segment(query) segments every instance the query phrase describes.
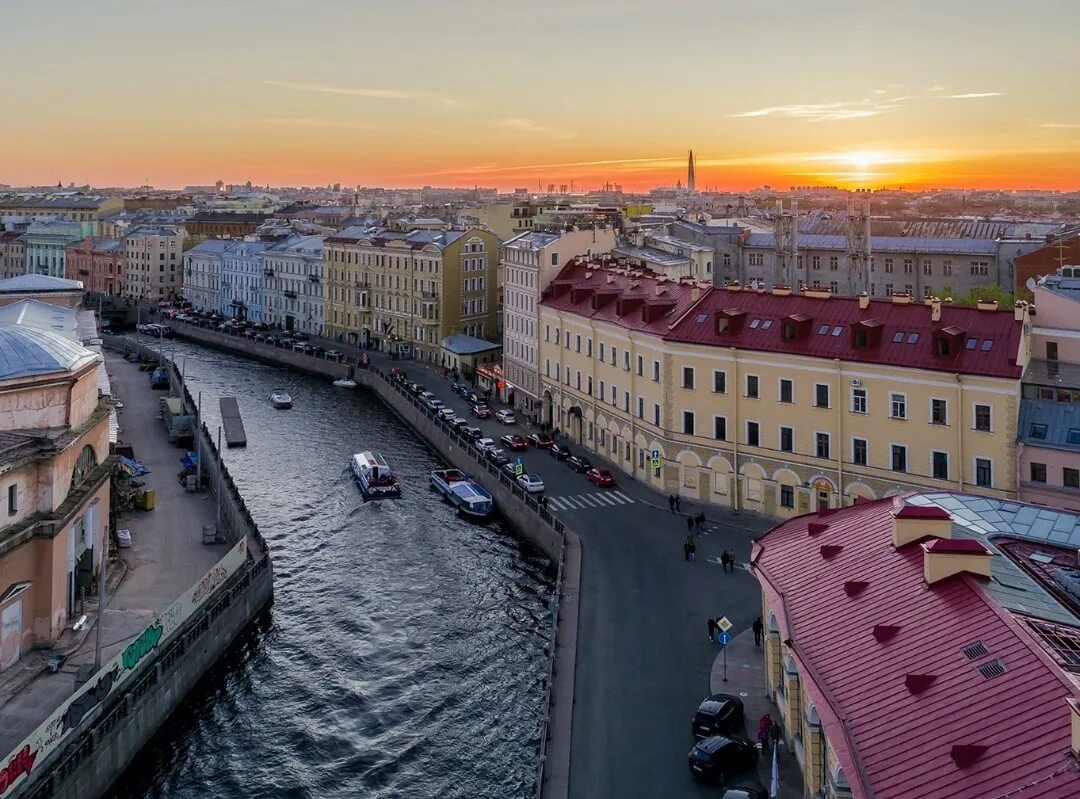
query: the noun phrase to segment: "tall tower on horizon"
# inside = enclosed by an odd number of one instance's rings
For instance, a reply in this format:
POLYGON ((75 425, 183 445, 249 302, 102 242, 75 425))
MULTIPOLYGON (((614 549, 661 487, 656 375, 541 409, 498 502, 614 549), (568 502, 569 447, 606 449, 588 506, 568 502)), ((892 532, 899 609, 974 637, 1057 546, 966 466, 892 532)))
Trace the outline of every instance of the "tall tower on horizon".
POLYGON ((692 148, 689 152, 688 161, 688 176, 687 187, 690 192, 696 192, 695 167, 695 160, 692 148))

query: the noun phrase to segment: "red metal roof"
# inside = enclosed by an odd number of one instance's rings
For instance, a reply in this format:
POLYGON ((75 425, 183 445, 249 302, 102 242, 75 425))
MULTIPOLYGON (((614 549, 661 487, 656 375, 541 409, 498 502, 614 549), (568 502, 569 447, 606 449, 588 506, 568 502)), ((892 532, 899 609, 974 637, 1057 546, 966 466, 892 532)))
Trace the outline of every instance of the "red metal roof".
POLYGON ((661 336, 703 297, 714 291, 712 285, 673 281, 643 270, 614 267, 578 259, 568 264, 545 290, 541 304, 546 307, 634 330, 646 331, 661 336))
POLYGON ((892 545, 893 515, 902 499, 888 499, 854 505, 833 514, 825 531, 812 538, 807 534, 815 515, 797 517, 775 527, 754 545, 752 560, 784 641, 788 639, 805 691, 818 709, 827 734, 857 799, 997 799, 1004 796, 1061 799, 1080 796, 1080 771, 1071 750, 1069 698, 1077 699, 1080 692, 1019 621, 996 603, 978 580, 966 575, 928 587, 923 580, 923 548, 913 544, 897 550, 892 545), (961 650, 979 640, 987 651, 970 658, 961 650), (824 545, 843 547, 834 557, 825 560, 816 551, 824 545), (869 584, 854 594, 844 587, 856 581, 869 584))
POLYGON ((951 519, 950 515, 945 509, 935 506, 926 506, 906 505, 899 510, 896 514, 896 518, 946 519, 951 519))
POLYGON ((947 554, 983 554, 990 555, 989 550, 978 541, 971 539, 937 539, 926 544, 925 547, 928 551, 947 554))
POLYGON ((717 289, 701 299, 664 338, 671 341, 880 364, 885 363, 901 367, 999 377, 1019 378, 1023 369, 1016 364, 1023 323, 1015 320, 1013 311, 987 311, 942 304, 940 322, 931 321, 931 307, 916 301, 908 305, 887 300, 871 300, 866 309, 860 309, 858 297, 835 297, 822 298, 793 294, 787 296, 748 290, 717 289), (741 322, 720 333, 717 319, 732 316, 733 311, 744 311, 741 322), (937 354, 935 338, 948 337, 949 355, 937 354), (785 322, 799 326, 799 339, 785 338, 785 322), (867 338, 869 343, 858 349, 853 325, 859 325, 859 335, 867 338))

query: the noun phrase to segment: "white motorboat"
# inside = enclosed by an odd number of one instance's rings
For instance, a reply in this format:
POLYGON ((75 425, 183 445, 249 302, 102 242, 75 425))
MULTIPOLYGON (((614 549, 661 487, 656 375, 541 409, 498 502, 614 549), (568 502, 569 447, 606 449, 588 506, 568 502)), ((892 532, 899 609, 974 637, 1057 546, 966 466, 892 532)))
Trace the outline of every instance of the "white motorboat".
POLYGON ((355 389, 357 385, 356 381, 350 378, 341 378, 333 381, 333 385, 336 387, 348 389, 355 389))
POLYGON ((291 396, 283 389, 279 388, 273 390, 269 396, 269 401, 275 409, 287 409, 291 408, 293 403, 291 396))
POLYGON ((401 489, 396 476, 380 453, 363 452, 353 455, 351 462, 351 469, 363 494, 366 499, 396 498, 401 496, 401 489))

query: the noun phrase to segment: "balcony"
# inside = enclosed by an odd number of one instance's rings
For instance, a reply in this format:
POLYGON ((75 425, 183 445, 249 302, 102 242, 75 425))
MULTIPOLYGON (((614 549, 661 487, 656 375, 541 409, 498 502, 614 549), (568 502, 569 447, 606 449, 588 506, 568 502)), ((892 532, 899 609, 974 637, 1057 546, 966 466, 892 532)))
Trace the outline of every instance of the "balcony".
POLYGON ((435 292, 422 291, 420 294, 421 299, 427 301, 437 301, 439 297, 435 292))
POLYGON ((273 277, 275 273, 273 269, 271 268, 264 268, 263 272, 265 276, 269 277, 273 277))
POLYGON ((320 283, 320 277, 315 274, 308 275, 308 280, 315 284, 320 283))
POLYGON ((293 291, 284 291, 283 293, 286 298, 291 299, 297 299, 297 293, 293 291))
POLYGON ((367 291, 357 291, 355 300, 356 307, 365 309, 369 307, 369 296, 367 291))

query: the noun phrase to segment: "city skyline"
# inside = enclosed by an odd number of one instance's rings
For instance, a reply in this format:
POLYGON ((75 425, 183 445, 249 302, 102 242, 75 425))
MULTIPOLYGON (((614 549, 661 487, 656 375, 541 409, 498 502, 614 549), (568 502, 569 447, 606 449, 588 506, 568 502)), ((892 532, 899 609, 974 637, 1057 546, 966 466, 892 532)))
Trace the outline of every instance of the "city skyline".
POLYGON ((204 3, 153 6, 113 0, 89 8, 67 0, 49 0, 8 10, 9 29, 20 32, 0 56, 0 64, 21 78, 6 88, 11 106, 21 109, 19 124, 0 131, 0 182, 11 184, 151 185, 173 188, 216 181, 284 185, 486 185, 502 189, 568 184, 591 188, 610 182, 635 191, 686 179, 686 150, 694 148, 698 190, 820 184, 854 188, 933 187, 1072 189, 1080 185, 1080 123, 1075 85, 1060 85, 1059 75, 1076 74, 1080 59, 1066 38, 1075 9, 1054 0, 1034 0, 1022 18, 1005 2, 916 3, 900 8, 843 0, 807 7, 779 1, 721 10, 696 0, 664 7, 642 2, 553 3, 523 11, 474 0, 447 6, 418 1, 393 8, 240 0, 221 7, 204 3), (40 41, 49 41, 49 58, 40 57, 40 41), (1013 68, 1022 52, 1025 69, 1013 68))

